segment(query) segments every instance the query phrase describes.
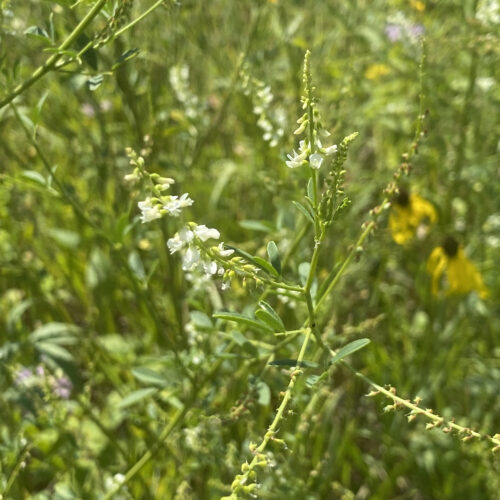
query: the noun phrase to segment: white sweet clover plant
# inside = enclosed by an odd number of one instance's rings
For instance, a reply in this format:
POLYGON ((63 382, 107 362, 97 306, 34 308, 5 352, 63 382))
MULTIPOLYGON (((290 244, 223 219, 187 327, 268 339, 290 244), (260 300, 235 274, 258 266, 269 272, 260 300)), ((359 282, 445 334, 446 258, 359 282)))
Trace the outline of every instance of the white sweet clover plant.
MULTIPOLYGON (((166 243, 171 254, 180 253, 182 261, 182 267, 187 279, 197 286, 202 288, 206 281, 212 278, 220 278, 222 291, 229 288, 232 279, 238 277, 245 283, 250 278, 256 285, 265 284, 298 292, 299 287, 290 286, 283 282, 274 280, 265 275, 264 271, 269 270, 270 265, 260 264, 252 257, 221 242, 216 245, 212 244, 214 240, 220 240, 220 234, 218 230, 195 222, 188 222, 183 225, 166 243)), ((181 195, 171 195, 166 193, 175 182, 174 180, 146 170, 144 158, 128 147, 126 151, 134 171, 124 176, 125 181, 134 184, 141 184, 146 198, 137 203, 140 213, 139 219, 143 224, 152 222, 165 216, 180 218, 184 209, 195 203, 186 192, 181 195)))
POLYGON ((248 65, 244 64, 240 71, 240 75, 241 87, 244 95, 250 97, 252 104, 252 110, 257 119, 257 126, 263 131, 262 139, 268 143, 270 147, 276 147, 284 134, 284 129, 286 125, 286 114, 284 109, 279 106, 273 105, 274 96, 272 92, 271 87, 255 77, 250 75, 248 65))

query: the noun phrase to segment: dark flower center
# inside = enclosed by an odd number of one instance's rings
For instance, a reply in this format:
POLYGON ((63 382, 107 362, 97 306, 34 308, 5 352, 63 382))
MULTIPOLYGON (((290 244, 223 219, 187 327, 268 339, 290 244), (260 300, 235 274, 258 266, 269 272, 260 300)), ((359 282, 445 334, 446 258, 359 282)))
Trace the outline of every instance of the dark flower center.
POLYGON ((449 236, 444 240, 442 246, 447 256, 451 258, 456 256, 458 251, 458 247, 459 247, 458 243, 453 237, 449 236))
POLYGON ((404 207, 409 205, 409 193, 403 188, 399 188, 399 192, 395 200, 395 202, 399 205, 404 207))

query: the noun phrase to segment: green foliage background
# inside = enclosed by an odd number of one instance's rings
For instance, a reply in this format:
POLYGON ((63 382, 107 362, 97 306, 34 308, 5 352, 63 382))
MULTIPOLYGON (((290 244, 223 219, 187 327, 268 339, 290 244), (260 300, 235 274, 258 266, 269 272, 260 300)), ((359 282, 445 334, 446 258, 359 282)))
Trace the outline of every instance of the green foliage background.
MULTIPOLYGON (((138 222, 137 201, 144 199, 122 179, 130 171, 125 146, 142 152, 149 170, 176 179, 175 194, 189 192, 194 201, 187 218, 220 230, 223 240, 263 257, 271 239, 285 255, 304 222, 290 201, 304 197, 306 173, 285 167, 286 154, 296 147, 293 134, 300 111, 302 61, 306 49, 312 50, 312 70, 323 122, 336 142, 356 130, 360 135, 348 154, 346 191, 354 203, 334 225, 319 267, 320 278, 342 261, 412 141, 418 113, 420 42, 408 35, 392 43, 385 31, 387 24, 402 21, 425 28, 427 58, 424 79, 427 130, 406 185, 434 204, 440 217, 427 237, 402 248, 392 241, 385 215, 378 220, 378 229, 342 279, 323 312, 322 326, 333 349, 359 337, 370 337, 372 344, 352 356, 352 365, 380 384, 392 384, 403 398, 423 397, 423 405, 487 434, 500 433, 499 294, 500 197, 499 24, 480 16, 489 2, 465 1, 226 1, 165 3, 111 43, 87 53, 80 65, 74 63, 46 75, 13 102, 27 133, 10 105, 0 110, 0 413, 0 490, 8 498, 100 498, 110 489, 114 474, 124 474, 150 448, 157 453, 115 498, 217 498, 226 494, 242 463, 250 459, 249 444, 263 437, 290 377, 277 367, 264 369, 269 352, 281 339, 211 319, 216 310, 253 313, 262 290, 236 283, 224 293, 213 284, 200 291, 185 281, 177 255, 170 256, 164 243, 178 228, 175 218, 144 225, 138 222), (482 273, 491 295, 484 301, 474 295, 440 298, 431 295, 425 260, 446 234, 454 234, 482 273), (250 75, 269 86, 274 96, 266 111, 282 123, 284 134, 273 148, 263 139, 250 96, 242 90, 238 69, 242 52, 250 75), (179 99, 169 77, 173 68, 189 67, 188 98, 179 99), (70 378, 73 386, 69 400, 59 397, 50 390, 50 376, 70 378), (27 385, 15 381, 19 370, 44 365, 45 375, 27 385), (158 436, 179 411, 183 417, 157 451, 158 436), (372 65, 385 65, 379 77, 368 79, 372 65), (40 326, 49 324, 48 341, 40 340, 40 326), (131 59, 115 67, 121 56, 134 48, 131 59), (235 347, 221 355, 233 338, 235 347)), ((385 399, 364 397, 370 387, 340 365, 325 384, 308 388, 302 379, 293 395, 292 410, 278 431, 288 448, 272 443, 268 453, 275 466, 258 471, 261 498, 499 499, 499 460, 486 442, 467 442, 436 429, 426 432, 423 419, 408 424, 404 411, 384 413, 385 399)), ((75 6, 62 1, 2 1, 0 45, 2 98, 49 57, 43 50, 60 44, 95 2, 84 1, 75 6)), ((140 16, 153 2, 109 2, 71 49, 76 50, 99 33, 117 5, 126 6, 120 27, 140 16)), ((283 275, 296 282, 299 264, 310 259, 312 240, 305 238, 290 257, 283 275)), ((288 329, 298 328, 304 317, 304 305, 291 306, 269 297, 288 329)), ((298 340, 277 351, 278 358, 297 358, 298 340)))

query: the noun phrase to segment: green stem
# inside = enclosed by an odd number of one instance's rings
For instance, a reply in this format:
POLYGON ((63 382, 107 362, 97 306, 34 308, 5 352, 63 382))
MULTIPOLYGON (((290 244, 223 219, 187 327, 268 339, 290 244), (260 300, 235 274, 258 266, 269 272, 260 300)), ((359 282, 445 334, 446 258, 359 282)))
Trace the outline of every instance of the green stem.
POLYGON ((135 26, 135 25, 141 21, 151 13, 159 6, 167 0, 157 0, 153 5, 142 14, 138 17, 120 29, 112 36, 112 41, 114 39, 135 26))
MULTIPOLYGON (((356 253, 375 226, 375 221, 370 221, 348 254, 338 271, 332 270, 324 282, 329 284, 318 293, 318 299, 314 311, 317 312, 324 301, 328 296, 339 280, 353 259, 356 253)), ((386 200, 382 203, 385 204, 386 200)))
POLYGON ((283 397, 283 399, 277 410, 274 418, 259 446, 254 451, 254 457, 249 465, 244 467, 245 471, 235 479, 232 485, 233 493, 233 498, 237 498, 238 490, 242 488, 247 484, 249 476, 252 472, 259 464, 263 458, 261 455, 265 450, 269 442, 274 439, 274 436, 283 418, 285 411, 292 396, 292 392, 297 378, 303 371, 298 367, 304 359, 310 337, 311 331, 312 330, 308 329, 300 350, 297 360, 297 364, 291 375, 290 381, 283 397))
POLYGON ((29 88, 47 73, 55 68, 56 64, 63 54, 60 52, 65 50, 73 43, 89 24, 97 15, 103 7, 107 0, 98 0, 98 1, 87 14, 66 39, 58 48, 58 51, 48 58, 46 62, 35 70, 29 78, 17 86, 10 94, 0 101, 0 109, 1 109, 11 102, 19 95, 29 88))
POLYGON ((397 396, 394 388, 387 389, 377 384, 364 375, 356 371, 349 365, 345 362, 343 362, 355 375, 363 380, 375 389, 375 393, 369 395, 383 394, 395 402, 393 409, 403 406, 411 410, 409 417, 418 415, 422 415, 429 419, 434 423, 428 428, 440 427, 444 425, 448 428, 447 432, 454 430, 466 437, 462 439, 467 440, 471 438, 486 439, 490 441, 495 446, 494 451, 500 450, 500 435, 496 434, 493 436, 487 435, 483 435, 467 427, 456 424, 453 419, 447 420, 443 417, 436 414, 430 409, 424 409, 409 400, 397 396))

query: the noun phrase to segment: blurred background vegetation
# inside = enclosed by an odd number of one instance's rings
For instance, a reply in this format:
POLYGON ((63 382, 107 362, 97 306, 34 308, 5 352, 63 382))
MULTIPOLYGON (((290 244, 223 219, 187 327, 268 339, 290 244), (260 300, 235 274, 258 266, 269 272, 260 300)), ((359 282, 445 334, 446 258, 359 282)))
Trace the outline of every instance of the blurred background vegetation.
MULTIPOLYGON (((148 170, 176 179, 174 194, 190 193, 189 219, 219 229, 223 240, 262 256, 270 239, 286 254, 304 221, 291 202, 303 198, 307 174, 285 167, 286 154, 296 147, 293 134, 300 111, 302 61, 307 48, 312 51, 312 69, 324 125, 336 142, 356 130, 360 134, 348 157, 346 190, 354 203, 334 225, 320 264, 320 278, 342 261, 412 141, 419 109, 420 36, 425 35, 426 62, 423 86, 427 130, 404 186, 432 203, 439 217, 431 231, 403 246, 394 243, 385 216, 323 311, 323 327, 333 348, 360 337, 371 338, 371 344, 351 358, 354 366, 380 384, 392 384, 403 398, 423 397, 423 405, 487 434, 500 433, 499 260, 500 234, 500 63, 500 4, 492 0, 239 1, 187 1, 165 3, 114 40, 44 77, 0 111, 0 413, 0 490, 6 498, 66 499, 102 497, 148 449, 153 448, 166 425, 177 415, 177 424, 150 460, 115 498, 216 498, 228 494, 230 482, 250 453, 247 446, 264 434, 289 378, 276 367, 263 371, 268 352, 279 340, 219 323, 210 317, 218 309, 252 313, 263 290, 237 285, 224 292, 215 284, 186 282, 176 256, 170 256, 164 243, 178 228, 174 219, 140 225, 136 201, 144 198, 122 179, 130 170, 124 148, 130 146, 144 156, 148 170), (455 236, 482 274, 490 295, 432 296, 426 259, 447 234, 455 236)), ((340 366, 322 386, 299 384, 280 435, 289 446, 272 445, 268 453, 275 466, 258 472, 261 498, 452 499, 500 499, 499 459, 485 442, 467 442, 436 430, 426 431, 424 420, 408 423, 404 412, 384 413, 385 399, 364 397, 369 387, 340 366)), ((0 21, 0 99, 33 73, 74 28, 96 2, 3 0, 0 21)), ((112 30, 130 23, 153 4, 151 0, 109 2, 70 48, 76 51, 99 35, 119 8, 112 30)), ((289 329, 297 328, 304 319, 304 305, 268 297, 289 329)), ((283 275, 296 282, 299 264, 310 259, 311 241, 306 239, 291 255, 283 275)), ((278 357, 295 358, 299 340, 278 350, 278 357)))

